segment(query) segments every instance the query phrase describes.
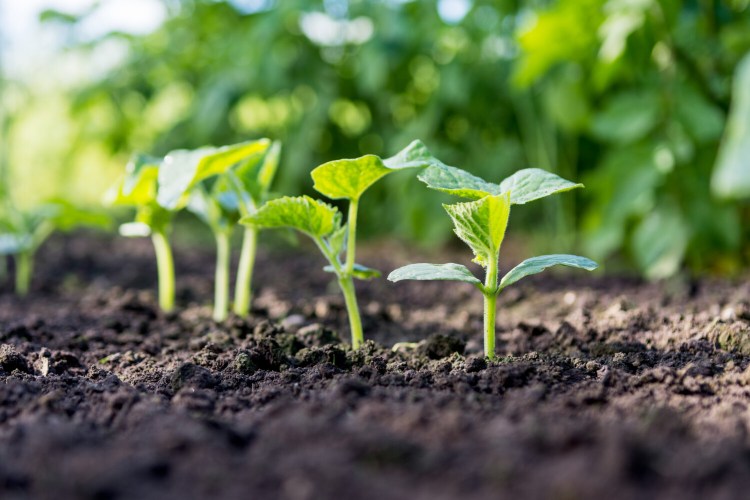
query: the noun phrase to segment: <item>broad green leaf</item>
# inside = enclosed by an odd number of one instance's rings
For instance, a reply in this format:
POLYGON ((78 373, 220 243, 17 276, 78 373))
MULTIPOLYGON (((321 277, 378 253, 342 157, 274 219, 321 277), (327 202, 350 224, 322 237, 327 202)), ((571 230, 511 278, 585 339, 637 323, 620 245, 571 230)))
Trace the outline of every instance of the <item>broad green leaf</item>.
MULTIPOLYGON (((353 276, 358 279, 363 280, 368 280, 380 277, 381 273, 380 271, 360 264, 355 263, 353 269, 353 276)), ((332 265, 328 265, 323 268, 325 272, 335 273, 335 269, 332 265)))
POLYGON ((470 247, 476 256, 475 261, 485 267, 489 261, 497 258, 505 233, 510 213, 510 197, 508 193, 502 195, 487 196, 477 201, 459 203, 451 205, 443 205, 453 221, 455 234, 470 247))
POLYGON ((511 204, 524 204, 553 194, 567 191, 584 186, 566 180, 554 174, 544 170, 536 168, 521 169, 500 183, 500 192, 505 192, 510 191, 511 197, 511 204))
POLYGON ((389 158, 383 160, 383 164, 388 168, 394 170, 398 170, 408 168, 420 168, 435 165, 443 165, 440 161, 432 155, 425 145, 419 140, 414 140, 405 148, 395 155, 389 158))
POLYGON ((325 237, 339 228, 340 220, 340 214, 336 208, 325 203, 307 196, 285 197, 269 201, 262 206, 253 214, 243 218, 240 222, 245 225, 250 225, 259 228, 276 228, 287 227, 296 229, 309 235, 314 238, 325 237))
POLYGON ((597 263, 587 258, 575 255, 555 254, 535 257, 527 259, 515 267, 504 276, 500 282, 498 289, 499 291, 527 276, 536 274, 541 272, 552 266, 560 265, 592 271, 598 267, 597 263))
POLYGON ((384 160, 374 155, 367 155, 354 159, 335 160, 321 165, 313 170, 311 174, 314 181, 314 188, 321 193, 332 199, 342 199, 357 200, 372 185, 384 176, 396 171, 409 168, 417 168, 442 165, 440 161, 433 156, 421 141, 415 140, 397 154, 384 160))
POLYGON ((115 186, 105 194, 104 201, 105 205, 140 206, 155 202, 157 194, 157 182, 160 160, 141 154, 136 154, 131 158, 126 167, 126 173, 115 186))
POLYGON ((314 189, 332 199, 343 199, 356 200, 373 184, 386 175, 393 171, 386 167, 378 156, 372 155, 366 155, 356 159, 349 159, 335 160, 324 164, 314 169, 311 173, 314 183, 314 189))
POLYGON ((750 52, 738 66, 733 86, 732 101, 731 109, 711 181, 711 187, 714 194, 723 198, 743 198, 750 197, 750 52))
POLYGON ((394 282, 405 280, 439 280, 468 282, 477 285, 481 285, 481 281, 472 274, 465 266, 453 263, 441 264, 416 263, 401 267, 391 272, 387 279, 394 282))
POLYGON ((186 201, 184 197, 188 190, 201 181, 215 175, 221 174, 249 157, 265 152, 270 145, 270 141, 266 139, 255 141, 250 141, 218 148, 208 147, 192 150, 179 150, 171 152, 165 157, 159 169, 158 182, 159 188, 157 198, 158 203, 168 209, 174 209, 178 207, 181 201, 186 201))
POLYGON ((499 185, 488 182, 461 169, 443 164, 432 165, 427 168, 418 175, 418 179, 426 184, 430 188, 465 198, 474 199, 479 199, 489 195, 494 195, 503 194, 499 185))

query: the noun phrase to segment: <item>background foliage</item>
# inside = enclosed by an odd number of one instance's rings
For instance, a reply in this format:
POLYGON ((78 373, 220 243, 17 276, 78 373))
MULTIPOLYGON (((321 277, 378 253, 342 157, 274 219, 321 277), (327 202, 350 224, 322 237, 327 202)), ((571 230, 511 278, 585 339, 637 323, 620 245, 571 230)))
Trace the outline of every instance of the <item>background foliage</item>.
MULTIPOLYGON (((81 17, 46 11, 42 21, 67 33, 67 50, 93 62, 113 53, 115 62, 74 83, 47 86, 46 90, 7 81, 3 93, 5 150, 17 199, 29 204, 62 192, 93 203, 120 172, 132 150, 160 155, 172 149, 225 144, 265 136, 284 141, 283 159, 275 189, 286 194, 311 193, 310 169, 327 160, 370 153, 390 155, 420 137, 439 158, 495 182, 523 167, 541 167, 586 184, 587 190, 558 197, 535 208, 519 208, 514 220, 535 236, 535 245, 558 251, 580 250, 593 258, 632 265, 653 279, 671 275, 684 264, 695 271, 736 272, 750 261, 747 202, 723 200, 711 193, 710 180, 732 100, 732 78, 740 59, 750 51, 750 0, 558 0, 554 1, 468 0, 414 1, 314 0, 165 0, 169 18, 154 32, 139 37, 116 32, 90 41, 78 36, 81 17)), ((401 173, 385 180, 363 199, 364 225, 369 235, 392 234, 430 244, 448 240, 452 233, 440 206, 441 197, 401 173)))

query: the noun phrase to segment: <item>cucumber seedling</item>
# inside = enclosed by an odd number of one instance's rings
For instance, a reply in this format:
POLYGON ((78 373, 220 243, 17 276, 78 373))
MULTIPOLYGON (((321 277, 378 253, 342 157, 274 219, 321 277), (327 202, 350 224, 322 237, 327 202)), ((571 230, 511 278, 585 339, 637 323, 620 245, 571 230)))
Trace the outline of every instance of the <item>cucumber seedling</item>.
POLYGON ((438 163, 420 141, 414 141, 395 156, 383 160, 375 155, 366 155, 359 158, 336 160, 318 166, 311 173, 315 189, 330 199, 349 201, 346 224, 337 208, 309 197, 285 197, 267 202, 255 214, 242 218, 241 223, 258 229, 286 227, 296 229, 312 238, 329 264, 324 269, 335 274, 344 297, 349 319, 352 345, 356 350, 364 341, 361 319, 353 279, 370 279, 380 276, 380 272, 356 263, 356 235, 359 201, 364 192, 380 179, 394 172, 408 168, 424 167, 438 163))
POLYGON ((127 237, 151 237, 155 251, 158 274, 158 297, 160 308, 165 312, 170 312, 174 309, 175 279, 173 255, 169 239, 169 234, 175 211, 164 208, 157 202, 158 184, 157 180, 162 163, 161 159, 141 154, 135 154, 127 164, 125 174, 105 196, 105 204, 113 206, 127 206, 136 208, 135 221, 120 226, 120 234, 127 237))
MULTIPOLYGON (((162 207, 172 210, 184 207, 195 214, 209 226, 215 238, 217 251, 215 278, 214 319, 218 321, 226 320, 229 309, 230 265, 231 255, 230 240, 236 224, 240 217, 254 212, 256 208, 266 197, 277 167, 280 146, 267 139, 261 139, 217 148, 207 147, 194 150, 180 150, 169 153, 164 160, 158 176, 159 190, 157 200, 162 207)), ((257 234, 251 227, 244 232, 242 251, 238 272, 235 302, 235 312, 242 316, 248 315, 250 302, 250 284, 255 257, 257 234)))
POLYGON ((57 199, 29 210, 21 210, 14 208, 9 208, 0 219, 0 255, 5 256, 9 255, 13 257, 15 264, 15 290, 17 295, 24 296, 28 294, 33 274, 34 262, 34 256, 43 243, 56 231, 68 232, 79 227, 86 227, 106 229, 110 226, 111 220, 106 214, 94 212, 82 209, 65 200, 57 199))
POLYGON ((443 264, 429 264, 423 263, 407 265, 391 272, 387 279, 395 282, 403 280, 441 280, 466 282, 474 285, 484 294, 484 352, 489 359, 495 359, 495 321, 498 295, 503 289, 527 276, 539 273, 552 266, 560 265, 588 270, 595 270, 598 264, 582 256, 560 254, 539 256, 527 259, 512 269, 499 280, 498 265, 500 251, 509 219, 511 204, 524 204, 557 193, 583 187, 546 171, 534 168, 521 170, 497 184, 488 182, 460 169, 442 164, 430 166, 417 177, 431 188, 473 200, 443 206, 453 222, 456 235, 470 247, 475 256, 474 261, 487 270, 484 283, 463 265, 453 263, 443 264))

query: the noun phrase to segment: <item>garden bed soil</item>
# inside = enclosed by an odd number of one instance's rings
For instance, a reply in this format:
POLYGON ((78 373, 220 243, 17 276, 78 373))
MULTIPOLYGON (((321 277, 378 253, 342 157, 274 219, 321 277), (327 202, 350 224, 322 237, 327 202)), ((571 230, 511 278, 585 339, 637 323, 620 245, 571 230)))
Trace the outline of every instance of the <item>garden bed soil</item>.
MULTIPOLYGON (((382 280, 357 284, 368 344, 353 353, 336 335, 347 332, 343 301, 314 253, 260 255, 252 317, 218 325, 209 318, 213 263, 210 251, 177 249, 179 311, 168 316, 158 312, 154 295, 155 268, 148 240, 113 240, 78 236, 55 240, 41 252, 33 293, 25 300, 14 298, 7 283, 0 294, 0 497, 4 499, 199 499, 481 499, 500 498, 609 499, 666 498, 675 499, 746 498, 750 489, 750 308, 750 285, 717 281, 676 282, 659 285, 573 273, 544 275, 524 282, 500 296, 498 320, 498 361, 488 363, 481 355, 481 295, 469 285, 421 282, 392 284, 382 280)), ((414 259, 409 252, 394 246, 365 249, 361 261, 387 271, 414 259)))

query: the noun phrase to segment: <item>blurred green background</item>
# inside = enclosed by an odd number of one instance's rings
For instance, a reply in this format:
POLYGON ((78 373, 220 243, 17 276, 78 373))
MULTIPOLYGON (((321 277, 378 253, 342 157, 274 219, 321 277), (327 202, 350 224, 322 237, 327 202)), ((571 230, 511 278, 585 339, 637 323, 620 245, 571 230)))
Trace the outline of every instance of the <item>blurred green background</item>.
MULTIPOLYGON (((133 0, 89 1, 0 0, 0 23, 3 59, 0 63, 0 187, 23 207, 63 194, 82 204, 96 205, 135 150, 160 155, 173 149, 226 144, 263 136, 283 140, 284 150, 275 191, 287 194, 311 193, 310 169, 328 160, 371 153, 390 155, 418 137, 442 160, 496 182, 520 168, 539 167, 585 183, 588 189, 516 209, 510 233, 538 250, 575 251, 608 262, 609 269, 634 269, 653 279, 670 276, 680 270, 728 275, 740 272, 750 263, 750 186, 750 61, 739 64, 750 51, 750 0, 564 0, 532 1, 436 0, 409 1, 303 0, 133 0)), ((450 224, 439 203, 446 200, 404 173, 387 178, 363 199, 361 227, 371 237, 393 236, 429 246, 452 240, 450 224)))

